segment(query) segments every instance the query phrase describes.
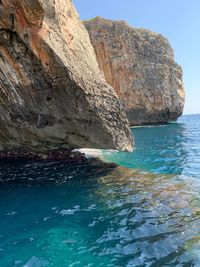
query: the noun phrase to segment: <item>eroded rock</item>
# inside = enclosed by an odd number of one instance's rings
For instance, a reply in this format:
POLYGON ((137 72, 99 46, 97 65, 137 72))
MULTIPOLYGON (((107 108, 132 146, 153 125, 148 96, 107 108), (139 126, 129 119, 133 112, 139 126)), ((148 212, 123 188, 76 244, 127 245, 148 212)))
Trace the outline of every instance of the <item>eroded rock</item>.
POLYGON ((0 0, 0 129, 0 150, 6 151, 17 150, 40 152, 58 149, 86 147, 118 149, 131 151, 133 142, 127 119, 116 94, 111 86, 107 84, 98 66, 93 48, 90 42, 89 37, 70 0, 0 0))
POLYGON ((127 112, 128 117, 131 125, 137 125, 155 123, 163 123, 171 120, 175 120, 182 115, 185 97, 182 78, 182 71, 180 66, 175 63, 173 51, 167 39, 160 35, 147 30, 129 27, 124 21, 111 21, 98 17, 84 22, 89 33, 91 41, 94 47, 99 65, 105 76, 108 83, 113 86, 127 112))

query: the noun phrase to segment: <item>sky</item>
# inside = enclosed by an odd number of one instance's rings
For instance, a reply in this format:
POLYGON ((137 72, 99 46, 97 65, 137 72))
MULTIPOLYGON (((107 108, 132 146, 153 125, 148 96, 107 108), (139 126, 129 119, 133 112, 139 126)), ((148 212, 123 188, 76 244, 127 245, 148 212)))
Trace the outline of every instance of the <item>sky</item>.
POLYGON ((200 114, 200 0, 120 0, 73 0, 74 4, 79 13, 81 19, 88 19, 100 16, 109 19, 125 20, 130 25, 136 27, 150 29, 150 30, 161 34, 168 38, 174 50, 176 62, 182 66, 184 75, 184 85, 186 92, 186 102, 184 112, 184 114, 200 114))

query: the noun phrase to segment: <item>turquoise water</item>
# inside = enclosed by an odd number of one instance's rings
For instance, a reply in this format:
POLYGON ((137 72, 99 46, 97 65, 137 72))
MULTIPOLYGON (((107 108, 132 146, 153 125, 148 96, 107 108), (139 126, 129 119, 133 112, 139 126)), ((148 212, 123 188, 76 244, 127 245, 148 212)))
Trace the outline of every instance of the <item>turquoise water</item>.
POLYGON ((190 176, 200 176, 200 115, 192 115, 188 116, 184 116, 176 123, 172 123, 167 125, 142 127, 134 128, 132 130, 136 140, 136 148, 134 153, 108 153, 110 152, 105 153, 105 157, 109 160, 117 162, 123 166, 131 168, 136 168, 157 173, 174 174, 184 174, 190 176))
POLYGON ((68 166, 66 162, 42 162, 0 161, 0 177, 1 181, 0 194, 0 267, 34 267, 53 266, 58 267, 71 266, 100 266, 117 267, 128 266, 200 266, 200 116, 185 116, 175 123, 164 126, 133 128, 136 141, 136 149, 134 153, 103 153, 106 159, 121 164, 117 168, 113 165, 94 162, 68 166))

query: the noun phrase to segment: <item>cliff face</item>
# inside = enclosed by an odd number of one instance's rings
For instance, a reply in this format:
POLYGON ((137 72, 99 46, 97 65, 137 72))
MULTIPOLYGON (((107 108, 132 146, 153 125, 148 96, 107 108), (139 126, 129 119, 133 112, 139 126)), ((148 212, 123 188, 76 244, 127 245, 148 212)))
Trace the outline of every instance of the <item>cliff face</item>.
POLYGON ((82 147, 106 148, 124 150, 131 150, 133 141, 126 116, 112 87, 107 84, 98 66, 93 48, 90 42, 88 34, 77 14, 70 0, 0 0, 0 150, 25 150, 39 152, 56 149, 82 147))
POLYGON ((98 17, 89 21, 85 21, 84 23, 89 33, 91 41, 95 49, 97 59, 101 69, 104 73, 106 79, 109 84, 113 86, 127 112, 128 117, 131 125, 137 125, 153 123, 162 123, 171 120, 175 120, 183 113, 184 99, 184 91, 182 79, 182 71, 180 66, 175 63, 174 58, 173 51, 168 41, 161 35, 142 29, 138 29, 130 27, 123 21, 114 21, 106 20, 98 17))

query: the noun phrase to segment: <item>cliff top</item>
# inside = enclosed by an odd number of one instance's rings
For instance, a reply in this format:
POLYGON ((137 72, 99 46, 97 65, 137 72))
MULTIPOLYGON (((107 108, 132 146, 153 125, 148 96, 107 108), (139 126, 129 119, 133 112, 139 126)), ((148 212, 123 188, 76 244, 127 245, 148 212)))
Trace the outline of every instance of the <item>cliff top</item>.
POLYGON ((163 35, 143 28, 139 28, 131 26, 125 21, 123 20, 112 20, 103 18, 99 16, 96 17, 88 20, 83 20, 84 24, 88 30, 98 31, 98 35, 100 30, 104 35, 107 32, 111 33, 111 29, 113 29, 112 34, 115 35, 127 35, 127 37, 131 35, 133 37, 143 44, 147 43, 151 44, 153 49, 158 50, 158 54, 159 53, 159 49, 158 48, 162 47, 162 55, 163 54, 164 54, 170 59, 174 58, 174 53, 172 48, 167 38, 163 36, 163 35), (164 53, 163 49, 166 49, 164 53))

